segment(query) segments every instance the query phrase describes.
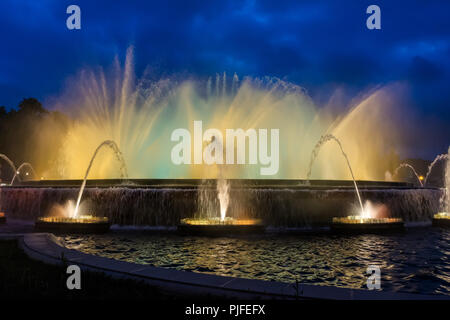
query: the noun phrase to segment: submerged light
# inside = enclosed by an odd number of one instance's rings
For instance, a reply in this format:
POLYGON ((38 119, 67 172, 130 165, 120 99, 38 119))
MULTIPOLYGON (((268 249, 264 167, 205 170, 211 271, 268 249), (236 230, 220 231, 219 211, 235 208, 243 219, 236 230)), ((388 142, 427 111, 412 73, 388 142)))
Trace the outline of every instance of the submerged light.
POLYGON ((0 224, 5 224, 6 222, 6 216, 4 212, 0 212, 0 224))
POLYGON ((220 217, 216 218, 199 219, 191 218, 182 219, 177 228, 178 232, 182 234, 190 234, 212 236, 226 236, 234 234, 245 234, 264 233, 265 228, 260 219, 235 219, 227 216, 223 221, 220 217))
POLYGON ((433 226, 442 227, 450 227, 450 213, 446 212, 442 212, 435 214, 433 217, 432 224, 433 226))
POLYGON ((35 224, 35 228, 40 231, 54 232, 61 233, 104 233, 108 231, 110 227, 110 223, 108 217, 98 217, 90 215, 80 215, 75 218, 67 217, 41 217, 36 220, 35 224))
POLYGON ((348 216, 346 217, 334 217, 332 220, 331 228, 333 231, 354 233, 355 232, 359 233, 388 231, 399 230, 404 228, 404 224, 402 218, 377 218, 358 216, 348 216))
POLYGON ((261 224, 261 220, 259 219, 236 219, 228 217, 227 217, 223 219, 224 220, 218 218, 198 219, 189 218, 183 219, 181 220, 181 224, 192 225, 256 225, 261 224))

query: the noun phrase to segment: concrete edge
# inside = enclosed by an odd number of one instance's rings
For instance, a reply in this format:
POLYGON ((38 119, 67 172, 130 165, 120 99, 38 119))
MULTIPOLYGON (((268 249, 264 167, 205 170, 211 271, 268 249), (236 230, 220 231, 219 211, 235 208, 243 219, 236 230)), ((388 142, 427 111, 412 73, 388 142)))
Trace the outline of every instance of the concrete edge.
POLYGON ((427 295, 365 290, 313 285, 296 284, 260 280, 237 278, 175 270, 121 261, 87 254, 66 247, 54 234, 42 233, 23 234, 9 235, 9 238, 19 239, 19 245, 30 258, 50 264, 63 265, 76 264, 83 270, 104 273, 115 278, 142 281, 165 292, 187 297, 199 296, 204 297, 213 297, 221 299, 246 299, 295 300, 314 299, 349 300, 450 300, 450 296, 440 295, 427 295))

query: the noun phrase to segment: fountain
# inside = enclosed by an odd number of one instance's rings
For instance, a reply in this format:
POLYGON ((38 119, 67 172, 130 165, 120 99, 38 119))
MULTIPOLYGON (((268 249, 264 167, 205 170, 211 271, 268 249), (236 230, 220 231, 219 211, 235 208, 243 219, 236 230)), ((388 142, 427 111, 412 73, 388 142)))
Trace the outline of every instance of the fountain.
POLYGON ((447 160, 447 162, 449 158, 449 154, 441 154, 437 156, 436 156, 434 160, 432 162, 428 167, 427 173, 425 177, 423 182, 423 186, 426 186, 429 177, 432 172, 432 170, 436 164, 437 163, 442 160, 447 160))
POLYGON ((15 175, 17 171, 13 162, 5 155, 0 153, 0 159, 2 159, 9 165, 12 170, 13 170, 13 171, 15 175))
POLYGON ((338 145, 342 154, 344 157, 348 166, 358 199, 361 209, 361 215, 363 215, 364 211, 364 209, 361 198, 351 166, 348 158, 346 153, 344 151, 340 141, 334 136, 331 134, 327 134, 322 136, 314 148, 311 154, 311 156, 307 177, 307 181, 311 180, 310 179, 311 174, 313 165, 315 160, 316 159, 321 148, 325 143, 331 140, 335 141, 338 145))
POLYGON ((339 147, 341 152, 345 159, 352 178, 354 187, 356 192, 360 208, 359 215, 352 215, 345 217, 333 217, 331 227, 333 231, 342 232, 369 232, 389 230, 403 228, 403 223, 402 219, 396 218, 378 218, 374 217, 374 213, 375 207, 371 205, 371 202, 367 201, 363 207, 363 205, 360 193, 347 155, 344 151, 340 140, 330 133, 322 136, 311 153, 311 158, 307 176, 307 181, 309 182, 314 162, 317 157, 322 146, 329 141, 335 141, 339 147))
POLYGON ((441 155, 437 157, 429 167, 429 172, 431 171, 432 167, 436 161, 444 159, 446 160, 445 175, 445 183, 444 192, 440 200, 441 208, 442 206, 443 211, 438 213, 433 216, 432 222, 433 226, 442 227, 450 227, 450 160, 449 162, 450 156, 450 146, 447 154, 441 155))
POLYGON ((86 184, 87 179, 94 161, 99 151, 104 147, 108 147, 112 149, 115 153, 116 157, 120 164, 121 178, 126 178, 128 175, 124 159, 122 154, 120 150, 115 142, 110 140, 106 140, 99 145, 92 156, 89 164, 81 187, 79 193, 75 209, 72 215, 72 218, 77 218, 80 204, 81 200, 86 184))
MULTIPOLYGON (((219 178, 216 181, 216 199, 210 199, 208 195, 208 188, 201 186, 199 194, 199 210, 200 212, 196 218, 189 218, 181 219, 180 223, 178 227, 178 231, 183 234, 212 235, 216 236, 221 235, 240 234, 259 233, 264 231, 264 227, 259 219, 236 219, 231 217, 227 217, 227 212, 230 201, 230 184, 225 177, 223 165, 217 165, 219 178), (216 201, 213 200, 218 200, 219 204, 219 217, 212 215, 216 201)), ((213 135, 209 143, 216 139, 213 135)))
POLYGON ((97 147, 89 163, 84 179, 80 188, 75 208, 70 214, 69 217, 42 217, 38 218, 35 224, 35 229, 43 231, 41 230, 56 232, 85 233, 101 233, 109 231, 110 224, 107 217, 98 217, 90 215, 79 215, 80 204, 89 174, 95 159, 99 151, 104 147, 108 147, 113 150, 116 157, 120 164, 121 178, 125 178, 128 176, 125 162, 122 154, 116 143, 111 140, 106 140, 97 147))
MULTIPOLYGON (((22 164, 17 168, 17 171, 15 171, 14 175, 10 183, 10 185, 13 185, 16 178, 20 178, 19 174, 20 176, 21 171, 24 167, 28 167, 33 175, 35 177, 36 177, 36 173, 35 173, 34 169, 30 163, 26 162, 22 164)), ((27 176, 28 176, 30 172, 27 171, 25 174, 27 176)))
POLYGON ((176 227, 184 219, 192 224, 206 218, 208 224, 240 224, 257 223, 259 218, 266 226, 295 228, 327 226, 334 216, 348 216, 348 202, 356 200, 354 189, 365 188, 363 193, 357 192, 360 209, 364 200, 383 203, 404 220, 423 220, 438 212, 437 205, 441 191, 436 189, 418 189, 401 182, 382 182, 386 170, 392 161, 384 151, 400 149, 402 132, 396 117, 404 115, 395 99, 398 93, 397 86, 383 86, 367 95, 363 94, 353 105, 337 110, 333 100, 318 106, 303 87, 274 77, 228 77, 223 72, 207 79, 197 78, 164 77, 155 81, 146 77, 138 78, 133 71, 133 53, 129 49, 124 65, 117 58, 110 73, 101 68, 81 70, 77 76, 73 77, 62 94, 52 100, 51 109, 61 111, 73 120, 67 124, 67 133, 61 139, 56 161, 50 162, 42 153, 29 160, 44 173, 45 179, 27 182, 27 186, 2 187, 2 208, 8 211, 8 217, 33 220, 48 214, 53 206, 78 196, 68 217, 74 219, 83 216, 82 200, 87 200, 96 216, 105 216, 114 224, 176 227), (218 169, 205 163, 177 165, 171 162, 171 133, 180 127, 194 133, 192 125, 197 120, 201 120, 205 128, 217 128, 221 133, 231 128, 280 129, 279 150, 280 157, 279 170, 275 175, 266 178, 260 175, 260 167, 249 163, 230 166, 221 179, 218 169), (92 159, 87 150, 95 150, 101 142, 108 139, 116 141, 127 158, 127 164, 132 180, 122 181, 109 179, 116 168, 115 161, 104 161, 85 170, 92 159), (312 150, 323 132, 331 132, 345 143, 346 159, 334 152, 335 144, 330 144, 320 150, 321 156, 314 163, 314 177, 327 180, 309 180, 309 186, 292 179, 300 168, 307 168, 311 155, 304 150, 312 150), (208 195, 203 204, 200 198, 203 192, 208 195), (351 182, 348 163, 352 163, 351 170, 351 182), (293 148, 293 141, 302 148, 293 148), (87 188, 92 182, 97 188, 87 188))
POLYGON ((420 187, 422 187, 425 185, 422 183, 423 177, 419 175, 416 171, 414 167, 409 164, 405 163, 401 163, 395 170, 394 172, 394 176, 397 176, 400 169, 402 168, 406 168, 410 169, 413 174, 414 174, 416 178, 419 183, 420 187))
MULTIPOLYGON (((5 155, 0 153, 0 159, 3 159, 10 167, 13 171, 15 175, 16 173, 16 169, 14 163, 5 155)), ((1 200, 0 202, 0 224, 5 224, 6 222, 6 215, 5 213, 1 211, 1 200)), ((4 184, 0 184, 0 186, 2 185, 4 184)), ((1 197, 1 193, 0 195, 1 197)))

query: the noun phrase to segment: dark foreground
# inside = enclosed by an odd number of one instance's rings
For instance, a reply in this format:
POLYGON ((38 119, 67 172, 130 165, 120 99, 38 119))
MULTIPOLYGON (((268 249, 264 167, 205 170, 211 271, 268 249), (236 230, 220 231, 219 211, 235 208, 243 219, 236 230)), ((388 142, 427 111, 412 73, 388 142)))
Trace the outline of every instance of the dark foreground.
POLYGON ((147 300, 164 299, 168 298, 156 289, 142 283, 136 282, 132 280, 124 280, 114 279, 103 274, 98 273, 82 272, 81 283, 81 290, 71 290, 67 289, 66 282, 69 275, 66 272, 66 267, 49 265, 28 258, 25 254, 18 246, 17 240, 0 241, 0 297, 10 299, 19 299, 48 300, 52 299, 65 300, 92 300, 125 299, 147 300))

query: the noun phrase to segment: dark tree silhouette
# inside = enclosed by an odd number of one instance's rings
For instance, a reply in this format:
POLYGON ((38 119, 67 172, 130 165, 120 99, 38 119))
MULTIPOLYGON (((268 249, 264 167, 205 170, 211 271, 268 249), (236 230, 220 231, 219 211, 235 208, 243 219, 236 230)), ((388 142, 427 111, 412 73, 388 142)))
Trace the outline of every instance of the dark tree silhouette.
POLYGON ((49 113, 48 111, 44 109, 42 105, 37 99, 33 98, 27 98, 22 100, 18 107, 19 107, 19 113, 24 113, 25 115, 36 116, 41 116, 49 113))
MULTIPOLYGON (((7 112, 5 107, 0 107, 0 153, 6 154, 17 166, 24 162, 31 162, 36 172, 45 172, 56 163, 58 155, 59 148, 67 132, 70 121, 68 117, 60 112, 46 110, 38 100, 34 98, 25 98, 19 104, 17 110, 14 109, 7 112)), ((0 161, 0 180, 4 180, 9 181, 14 173, 5 164, 0 161)))

